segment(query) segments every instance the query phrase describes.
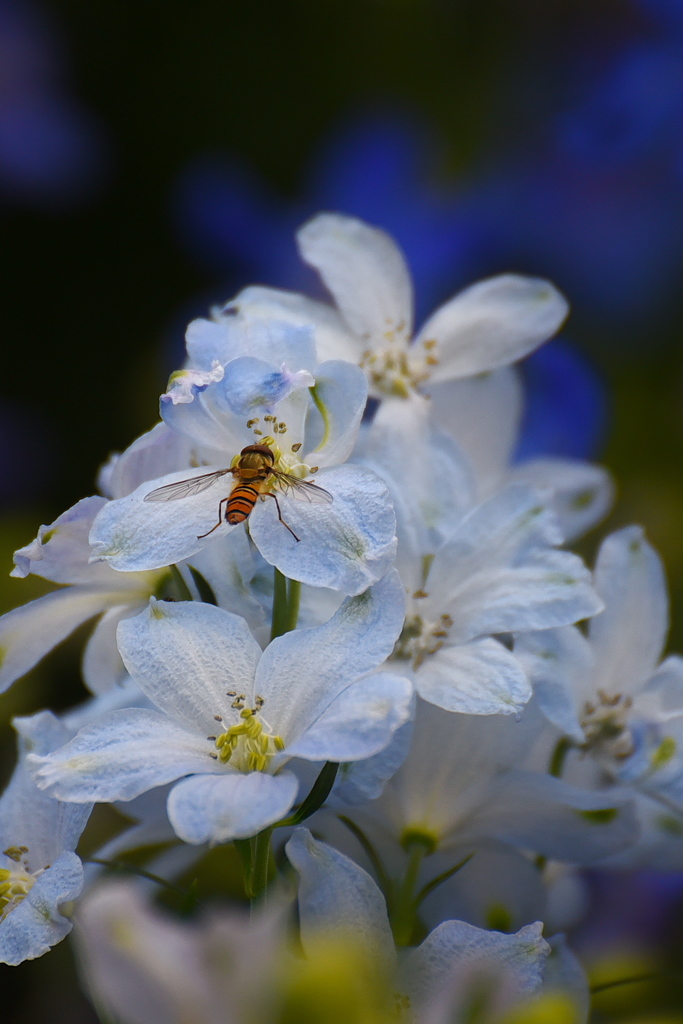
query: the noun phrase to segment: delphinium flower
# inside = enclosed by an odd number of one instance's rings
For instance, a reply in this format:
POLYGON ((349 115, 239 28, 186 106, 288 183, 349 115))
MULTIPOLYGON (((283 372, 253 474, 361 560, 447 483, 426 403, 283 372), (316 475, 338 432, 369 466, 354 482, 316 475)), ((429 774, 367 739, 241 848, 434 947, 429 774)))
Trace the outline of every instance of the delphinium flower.
POLYGON ((179 836, 190 844, 250 837, 287 815, 300 789, 296 774, 284 768, 294 757, 314 762, 363 760, 381 750, 410 715, 412 688, 404 678, 375 670, 391 651, 403 621, 403 592, 394 572, 361 596, 348 599, 328 624, 279 636, 262 653, 243 619, 215 607, 198 603, 152 603, 148 611, 119 625, 119 648, 129 673, 158 710, 133 709, 111 713, 85 728, 54 756, 32 758, 38 784, 53 794, 76 802, 129 800, 150 789, 181 778, 168 797, 169 818, 179 836))
POLYGON ((484 931, 456 921, 445 922, 403 961, 398 961, 382 895, 366 873, 345 856, 315 839, 305 830, 298 830, 286 847, 299 880, 300 947, 296 949, 287 931, 290 901, 281 895, 248 920, 239 913, 224 911, 198 923, 179 922, 153 909, 132 885, 119 882, 100 887, 85 899, 78 915, 79 958, 98 1006, 126 1024, 169 1024, 197 1014, 208 1024, 245 1024, 256 1017, 264 1022, 292 1019, 367 1021, 386 1024, 390 1021, 464 1021, 467 1015, 466 1007, 485 979, 489 992, 482 1020, 502 1023, 513 1010, 553 1011, 559 1005, 583 1017, 586 1001, 586 982, 577 963, 559 943, 551 946, 542 938, 540 922, 511 935, 484 931), (252 969, 256 957, 260 970, 252 969))
MULTIPOLYGON (((216 471, 227 475, 243 448, 256 444, 266 445, 272 454, 272 469, 249 516, 250 535, 263 556, 291 579, 352 594, 362 592, 388 570, 395 552, 395 521, 383 483, 373 474, 360 468, 342 465, 350 454, 365 405, 367 388, 359 368, 335 359, 318 365, 311 331, 275 323, 246 331, 240 323, 220 332, 209 321, 195 322, 187 331, 190 367, 175 374, 161 402, 162 417, 172 431, 191 443, 196 453, 194 475, 198 477, 216 471), (310 487, 297 502, 296 488, 286 478, 302 479, 320 470, 318 491, 310 487)), ((153 492, 193 476, 193 468, 144 483, 126 497, 108 504, 94 522, 90 538, 96 555, 120 571, 153 569, 189 558, 236 527, 222 519, 222 503, 232 487, 205 486, 213 477, 183 490, 182 500, 156 500, 153 492)))
POLYGON ((42 756, 62 745, 69 737, 69 731, 48 711, 26 718, 14 719, 19 738, 19 758, 12 777, 0 800, 0 962, 13 965, 38 957, 64 938, 71 929, 71 921, 64 914, 65 907, 79 896, 83 883, 83 869, 79 857, 73 852, 90 815, 91 804, 64 804, 40 791, 33 782, 27 768, 27 756, 32 752, 42 756))
MULTIPOLYGON (((383 787, 378 798, 361 802, 364 773, 370 768, 379 776, 382 768, 371 763, 351 767, 353 801, 345 802, 347 781, 343 775, 335 788, 337 804, 362 846, 344 836, 344 829, 326 812, 320 826, 349 852, 371 851, 373 865, 387 890, 404 893, 406 898, 391 908, 402 930, 410 936, 417 925, 418 878, 425 895, 432 890, 431 882, 440 876, 445 879, 470 856, 473 869, 481 850, 487 860, 494 851, 528 851, 565 863, 583 864, 598 861, 631 845, 639 833, 629 793, 578 788, 537 769, 537 759, 531 756, 535 745, 544 743, 546 724, 537 709, 529 708, 518 722, 507 716, 452 715, 419 701, 412 740, 402 737, 407 755, 383 787)), ((531 873, 517 866, 515 857, 501 857, 510 869, 492 894, 485 873, 463 874, 462 885, 469 887, 468 904, 477 921, 514 920, 522 898, 519 885, 531 885, 527 909, 543 911, 543 896, 531 873)), ((441 920, 444 904, 435 891, 429 911, 432 922, 441 920)), ((457 873, 452 884, 461 884, 457 873)))
POLYGON ((558 512, 562 511, 567 540, 588 528, 606 513, 612 496, 609 479, 603 470, 574 458, 536 457, 515 468, 511 464, 518 435, 522 406, 520 382, 508 365, 524 357, 557 331, 569 311, 565 298, 547 281, 507 274, 474 284, 438 309, 412 339, 413 296, 408 268, 400 249, 385 232, 352 218, 325 213, 304 225, 297 236, 302 256, 318 270, 336 302, 337 309, 305 296, 263 287, 247 288, 215 315, 214 333, 229 331, 235 318, 253 326, 272 317, 297 325, 314 324, 318 358, 343 358, 360 364, 367 374, 371 396, 383 399, 379 414, 396 432, 397 443, 407 449, 413 434, 420 433, 425 416, 460 443, 475 464, 479 497, 486 497, 507 479, 522 479, 557 491, 558 512))
POLYGON ((638 527, 628 527, 610 535, 601 546, 595 570, 595 586, 605 603, 605 611, 589 622, 587 637, 572 626, 519 637, 514 648, 528 671, 544 713, 566 735, 565 752, 572 745, 591 754, 612 777, 683 808, 683 767, 680 750, 683 739, 683 660, 674 654, 660 661, 668 627, 668 603, 661 561, 638 527))

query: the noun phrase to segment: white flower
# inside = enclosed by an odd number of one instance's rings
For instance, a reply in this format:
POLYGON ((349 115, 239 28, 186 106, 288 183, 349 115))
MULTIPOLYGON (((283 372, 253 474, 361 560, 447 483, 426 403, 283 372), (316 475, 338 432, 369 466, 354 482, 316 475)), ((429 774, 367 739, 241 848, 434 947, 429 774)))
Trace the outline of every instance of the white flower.
POLYGON ((610 535, 602 544, 595 569, 595 587, 605 603, 605 610, 589 623, 587 637, 572 627, 519 636, 514 649, 529 672, 542 710, 575 744, 591 752, 614 777, 654 792, 667 793, 679 801, 683 798, 683 659, 673 655, 660 662, 668 627, 668 602, 662 564, 639 527, 628 527, 610 535))
POLYGON ((101 617, 85 649, 83 667, 86 683, 93 692, 103 692, 120 681, 122 667, 115 643, 115 630, 122 618, 136 613, 146 605, 151 595, 158 593, 168 575, 167 571, 137 572, 124 576, 103 563, 91 564, 88 534, 95 516, 109 502, 103 497, 84 498, 48 526, 41 526, 36 540, 15 553, 13 576, 24 577, 31 573, 65 586, 3 615, 0 619, 0 692, 6 689, 82 623, 96 616, 101 617))
MULTIPOLYGON (((245 446, 266 443, 273 454, 275 471, 300 479, 322 469, 318 483, 333 497, 329 504, 296 500, 297 491, 281 486, 272 474, 249 516, 249 533, 266 560, 292 579, 353 594, 362 592, 385 573, 395 554, 395 520, 384 485, 371 473, 357 467, 341 466, 351 451, 366 402, 367 386, 359 368, 337 361, 317 364, 311 333, 271 324, 241 338, 255 354, 238 355, 227 362, 219 381, 214 370, 182 370, 167 395, 162 396, 162 414, 167 425, 193 446, 195 464, 208 463, 202 472, 180 471, 142 485, 126 497, 110 504, 95 521, 91 535, 94 553, 118 570, 129 572, 169 565, 191 557, 237 527, 221 520, 219 503, 231 493, 233 476, 215 477, 220 483, 185 494, 180 500, 147 500, 154 489, 223 469, 226 473, 245 446)), ((229 353, 223 345, 223 356, 242 351, 236 342, 229 353)))
POLYGON ((428 853, 450 852, 453 864, 478 847, 499 843, 538 853, 555 860, 587 864, 632 844, 638 833, 631 804, 624 792, 588 792, 548 775, 525 769, 527 757, 544 724, 541 716, 530 707, 517 722, 509 716, 444 715, 440 709, 419 701, 410 752, 394 776, 389 780, 380 798, 347 812, 377 842, 379 851, 395 858, 413 843, 422 843, 428 853))
POLYGON ((12 965, 41 956, 71 931, 71 922, 60 912, 64 905, 77 898, 83 885, 83 867, 74 850, 90 814, 91 805, 66 805, 40 791, 31 780, 25 760, 30 751, 44 756, 65 742, 70 732, 49 712, 41 712, 31 717, 15 719, 14 723, 19 735, 19 760, 11 780, 0 799, 0 899, 0 962, 12 965))
POLYGON ((368 376, 371 393, 379 397, 393 396, 403 398, 426 385, 482 373, 520 359, 557 332, 567 314, 568 304, 554 286, 545 280, 506 274, 477 283, 436 310, 413 339, 413 288, 402 252, 386 233, 352 217, 321 213, 302 227, 296 236, 303 259, 318 271, 336 303, 336 310, 298 295, 267 288, 248 288, 223 310, 251 322, 275 318, 298 326, 314 324, 319 358, 340 358, 362 365, 368 376))
POLYGON ((286 846, 287 855, 299 875, 299 917, 303 950, 308 956, 332 929, 338 940, 345 938, 360 948, 368 959, 393 977, 401 1019, 407 1022, 429 1021, 438 1024, 469 1019, 464 1015, 473 995, 485 984, 490 996, 486 1006, 486 1022, 498 1020, 500 1015, 547 989, 564 991, 582 1012, 587 1008, 587 983, 579 964, 564 946, 559 948, 553 964, 550 945, 543 940, 541 922, 527 925, 514 934, 487 931, 454 919, 442 922, 417 947, 397 956, 383 895, 369 875, 353 861, 325 843, 316 841, 306 829, 298 828, 286 846))
POLYGON ((243 619, 211 605, 152 602, 148 611, 119 625, 119 647, 129 673, 159 711, 134 710, 113 712, 86 728, 54 756, 32 758, 39 786, 72 802, 130 800, 147 790, 181 778, 168 797, 169 818, 179 836, 188 843, 219 842, 251 836, 286 815, 296 799, 299 781, 291 771, 282 770, 290 759, 343 762, 366 758, 382 749, 410 715, 413 689, 405 679, 382 672, 368 675, 389 655, 403 619, 403 598, 401 584, 393 571, 368 592, 346 600, 331 621, 314 629, 298 630, 277 638, 262 653, 243 619))

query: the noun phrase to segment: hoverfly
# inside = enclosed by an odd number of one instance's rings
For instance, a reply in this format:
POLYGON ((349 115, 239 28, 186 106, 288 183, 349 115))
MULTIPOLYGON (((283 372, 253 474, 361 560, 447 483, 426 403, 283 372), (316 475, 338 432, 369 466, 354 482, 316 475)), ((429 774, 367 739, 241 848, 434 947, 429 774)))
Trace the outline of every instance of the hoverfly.
POLYGON ((315 503, 330 503, 334 499, 330 493, 317 485, 274 468, 275 454, 267 443, 257 443, 245 447, 241 452, 234 466, 165 485, 154 490, 145 496, 144 501, 172 501, 199 494, 211 486, 220 478, 231 473, 235 480, 233 488, 228 496, 221 499, 218 509, 218 521, 214 527, 197 539, 202 539, 212 533, 225 521, 231 525, 239 524, 247 519, 254 507, 258 498, 272 497, 275 501, 280 522, 288 529, 296 541, 300 539, 282 517, 277 495, 265 488, 268 481, 274 479, 277 485, 287 496, 315 503))

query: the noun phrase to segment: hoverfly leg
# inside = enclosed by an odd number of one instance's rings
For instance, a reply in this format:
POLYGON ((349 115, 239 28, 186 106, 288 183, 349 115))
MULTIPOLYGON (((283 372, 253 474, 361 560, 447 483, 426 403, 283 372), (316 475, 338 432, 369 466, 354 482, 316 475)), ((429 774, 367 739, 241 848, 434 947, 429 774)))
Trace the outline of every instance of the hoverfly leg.
POLYGON ((197 539, 203 539, 207 537, 222 525, 223 521, 222 506, 229 501, 229 496, 219 501, 219 510, 218 514, 219 516, 218 521, 215 526, 206 533, 202 535, 198 535, 197 539))
POLYGON ((282 517, 281 512, 280 506, 276 495, 272 492, 266 492, 262 497, 272 497, 275 501, 277 509, 279 521, 285 526, 298 543, 300 539, 282 517))

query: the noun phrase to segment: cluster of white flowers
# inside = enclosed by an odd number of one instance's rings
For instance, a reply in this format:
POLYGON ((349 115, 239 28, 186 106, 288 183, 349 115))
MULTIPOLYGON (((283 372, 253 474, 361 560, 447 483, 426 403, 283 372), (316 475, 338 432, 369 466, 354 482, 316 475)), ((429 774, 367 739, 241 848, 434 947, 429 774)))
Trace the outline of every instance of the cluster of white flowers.
POLYGON ((65 586, 0 618, 0 685, 5 690, 82 622, 97 619, 82 662, 91 700, 58 719, 48 711, 17 721, 20 759, 0 803, 0 961, 11 964, 42 955, 78 922, 80 949, 96 1000, 124 1024, 297 1019, 296 1003, 326 978, 335 1000, 366 1000, 373 1020, 439 1024, 476 1019, 491 1024, 533 1019, 534 1007, 565 1007, 564 1020, 584 1021, 588 1012, 588 983, 560 933, 574 921, 580 864, 681 865, 683 856, 683 659, 661 656, 667 630, 667 596, 660 560, 637 526, 619 530, 602 543, 594 572, 563 546, 599 521, 611 503, 611 481, 600 467, 561 458, 511 464, 522 400, 515 363, 556 332, 567 314, 567 302, 549 282, 508 274, 478 283, 439 308, 413 340, 411 282, 402 254, 387 234, 352 218, 324 213, 305 225, 297 237, 303 259, 318 271, 335 304, 256 286, 187 328, 187 365, 171 377, 158 424, 100 471, 100 496, 82 499, 16 554, 14 576, 38 575, 65 586), (173 883, 217 844, 232 844, 242 858, 244 893, 259 908, 249 921, 239 911, 175 922, 152 907, 148 881, 108 882, 100 863, 148 848, 147 866, 173 883), (85 873, 75 850, 94 803, 113 803, 133 823, 101 849, 85 873))

